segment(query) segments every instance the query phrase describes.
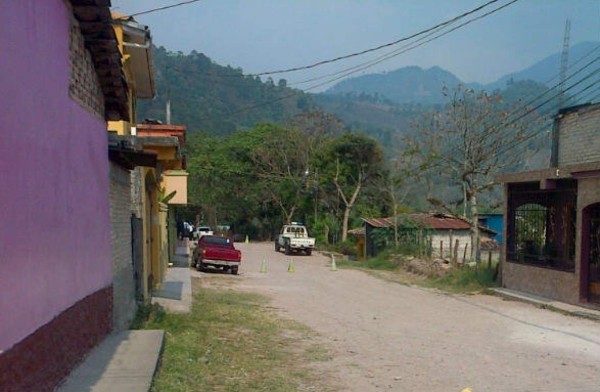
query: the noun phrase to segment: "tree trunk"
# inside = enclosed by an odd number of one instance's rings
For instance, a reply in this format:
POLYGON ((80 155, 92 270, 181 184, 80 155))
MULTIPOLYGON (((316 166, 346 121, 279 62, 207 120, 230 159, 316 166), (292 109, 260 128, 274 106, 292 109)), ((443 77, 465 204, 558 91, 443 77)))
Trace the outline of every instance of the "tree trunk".
POLYGON ((347 239, 348 228, 348 224, 350 213, 352 208, 351 204, 350 206, 347 205, 344 210, 343 222, 342 231, 342 242, 346 241, 347 239))
POLYGON ((291 223, 296 209, 296 206, 293 206, 289 212, 289 214, 283 207, 282 205, 282 209, 286 217, 288 223, 291 223))
POLYGON ((477 194, 473 189, 471 192, 471 208, 472 230, 471 259, 475 261, 478 266, 481 261, 481 256, 479 242, 480 244, 480 235, 478 221, 478 213, 477 194))
POLYGON ((398 248, 399 243, 398 242, 398 228, 397 213, 398 205, 394 187, 392 182, 391 184, 391 190, 392 208, 394 220, 394 240, 395 248, 398 248))
POLYGON ((334 179, 334 183, 337 189, 339 195, 342 199, 345 205, 342 229, 342 241, 347 241, 348 224, 350 213, 362 187, 363 176, 363 172, 359 171, 357 183, 356 187, 349 201, 338 182, 339 170, 339 160, 335 178, 334 179))

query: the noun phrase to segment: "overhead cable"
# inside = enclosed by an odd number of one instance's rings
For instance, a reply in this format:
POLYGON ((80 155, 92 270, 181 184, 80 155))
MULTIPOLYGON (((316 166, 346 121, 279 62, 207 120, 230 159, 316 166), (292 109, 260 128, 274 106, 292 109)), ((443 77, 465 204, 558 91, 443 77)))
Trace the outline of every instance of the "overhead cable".
MULTIPOLYGON (((462 14, 431 27, 413 34, 409 36, 398 39, 394 41, 364 50, 346 55, 339 56, 334 58, 317 62, 312 64, 290 68, 264 72, 248 74, 250 76, 263 76, 275 74, 286 73, 309 69, 354 57, 377 51, 387 47, 393 46, 405 41, 407 41, 441 27, 447 25, 464 18, 485 8, 499 1, 500 0, 491 0, 484 4, 462 14)), ((508 5, 515 3, 520 0, 512 0, 508 5)))
POLYGON ((132 17, 156 12, 181 6, 201 1, 202 0, 187 0, 189 1, 185 1, 178 3, 174 4, 156 8, 131 14, 123 17, 132 17))

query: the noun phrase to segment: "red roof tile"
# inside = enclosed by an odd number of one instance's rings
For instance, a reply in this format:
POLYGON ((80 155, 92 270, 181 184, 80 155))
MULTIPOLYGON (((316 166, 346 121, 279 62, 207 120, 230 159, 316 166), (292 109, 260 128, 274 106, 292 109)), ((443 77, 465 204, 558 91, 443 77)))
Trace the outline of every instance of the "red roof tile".
MULTIPOLYGON (((439 230, 470 230, 470 223, 465 219, 445 214, 437 213, 412 213, 398 215, 398 218, 403 219, 407 218, 413 221, 423 227, 439 230)), ((371 226, 377 228, 393 227, 394 223, 393 218, 363 218, 364 221, 371 226)), ((481 229, 487 231, 492 232, 488 229, 480 226, 481 229)), ((402 225, 401 220, 398 224, 402 225)))

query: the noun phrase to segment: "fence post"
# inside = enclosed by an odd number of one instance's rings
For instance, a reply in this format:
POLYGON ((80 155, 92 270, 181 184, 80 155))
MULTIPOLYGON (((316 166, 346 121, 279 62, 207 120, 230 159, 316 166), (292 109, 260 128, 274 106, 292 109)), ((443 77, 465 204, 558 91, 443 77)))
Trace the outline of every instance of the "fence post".
POLYGON ((453 231, 451 230, 449 230, 449 248, 450 258, 452 259, 454 253, 453 250, 453 231))
POLYGON ((492 252, 490 249, 488 252, 488 269, 491 269, 492 261, 492 252))
POLYGON ((433 237, 430 235, 429 237, 427 253, 428 253, 428 257, 431 259, 433 259, 433 237))
POLYGON ((458 253, 459 243, 459 239, 456 239, 453 251, 453 264, 456 265, 458 264, 458 253))
POLYGON ((443 240, 440 240, 440 258, 444 259, 442 258, 444 258, 443 253, 443 240))
POLYGON ((465 246, 463 254, 463 260, 462 258, 463 265, 466 264, 466 256, 467 254, 468 244, 469 243, 465 244, 465 246))

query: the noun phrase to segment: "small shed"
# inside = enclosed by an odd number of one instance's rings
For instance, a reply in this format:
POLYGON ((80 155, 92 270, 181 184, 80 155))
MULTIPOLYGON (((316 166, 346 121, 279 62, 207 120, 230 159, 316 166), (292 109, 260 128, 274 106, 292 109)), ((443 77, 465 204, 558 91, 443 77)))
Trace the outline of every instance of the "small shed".
MULTIPOLYGON (((390 243, 381 242, 381 234, 382 228, 391 234, 391 241, 393 241, 393 230, 396 225, 398 229, 398 236, 401 241, 415 241, 425 243, 428 247, 430 254, 437 257, 450 258, 455 251, 458 261, 464 261, 465 255, 470 256, 471 242, 471 223, 465 219, 447 214, 439 213, 410 213, 388 218, 363 218, 365 225, 365 243, 366 253, 368 257, 374 256, 390 243)), ((487 241, 498 233, 485 227, 479 226, 481 239, 487 241)))
POLYGON ((359 228, 353 229, 348 231, 348 234, 356 238, 356 254, 358 260, 365 260, 367 255, 366 254, 366 234, 365 236, 366 230, 364 226, 359 228))

